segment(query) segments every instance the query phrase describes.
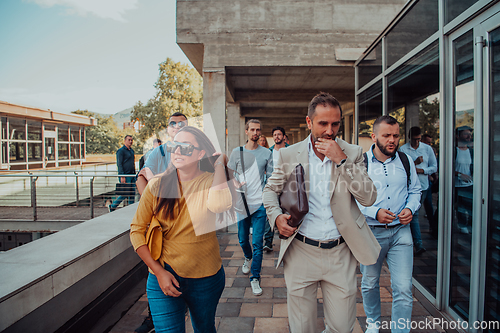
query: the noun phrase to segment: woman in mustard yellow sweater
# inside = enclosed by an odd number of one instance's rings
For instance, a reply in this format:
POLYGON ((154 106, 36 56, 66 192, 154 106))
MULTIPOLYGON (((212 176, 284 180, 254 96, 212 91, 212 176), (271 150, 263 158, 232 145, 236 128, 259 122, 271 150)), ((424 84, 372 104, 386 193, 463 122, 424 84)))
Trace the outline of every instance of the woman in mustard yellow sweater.
POLYGON ((144 190, 137 210, 131 225, 130 237, 135 250, 148 267, 150 272, 147 284, 147 294, 156 332, 185 332, 185 307, 189 307, 194 332, 215 332, 215 316, 216 308, 225 285, 225 277, 216 236, 216 214, 229 210, 232 204, 231 193, 227 185, 225 169, 227 157, 223 154, 216 158, 214 147, 206 135, 196 128, 187 126, 181 129, 167 149, 171 154, 171 163, 164 173, 152 179, 144 190), (161 226, 161 237, 151 237, 149 243, 145 237, 150 224, 161 226))

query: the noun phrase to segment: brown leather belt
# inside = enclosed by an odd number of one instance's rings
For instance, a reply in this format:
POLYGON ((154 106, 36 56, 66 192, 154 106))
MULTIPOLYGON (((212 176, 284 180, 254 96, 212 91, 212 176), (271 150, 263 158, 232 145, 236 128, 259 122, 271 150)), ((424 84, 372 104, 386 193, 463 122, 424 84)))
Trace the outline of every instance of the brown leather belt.
POLYGON ((310 245, 324 249, 330 249, 335 247, 345 242, 344 238, 341 236, 340 238, 333 241, 325 242, 317 241, 306 237, 300 234, 295 235, 295 239, 310 245))

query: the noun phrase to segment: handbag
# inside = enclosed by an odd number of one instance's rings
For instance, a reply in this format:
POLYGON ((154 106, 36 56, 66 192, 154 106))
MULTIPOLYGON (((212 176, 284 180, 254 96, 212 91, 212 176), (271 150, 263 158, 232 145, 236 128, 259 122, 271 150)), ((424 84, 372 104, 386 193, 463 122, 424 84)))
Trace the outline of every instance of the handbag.
MULTIPOLYGON (((279 198, 280 207, 285 214, 291 215, 291 217, 288 221, 288 225, 295 228, 299 226, 302 222, 304 217, 308 212, 309 208, 305 185, 304 169, 302 165, 298 164, 293 170, 287 181, 279 198)), ((279 234, 280 239, 285 239, 289 238, 279 234)))
POLYGON ((153 216, 147 231, 146 236, 146 242, 151 255, 154 260, 159 260, 162 250, 162 246, 163 236, 161 226, 157 218, 153 216))
POLYGON ((135 184, 133 183, 116 183, 115 192, 116 195, 123 196, 131 196, 135 195, 135 184))

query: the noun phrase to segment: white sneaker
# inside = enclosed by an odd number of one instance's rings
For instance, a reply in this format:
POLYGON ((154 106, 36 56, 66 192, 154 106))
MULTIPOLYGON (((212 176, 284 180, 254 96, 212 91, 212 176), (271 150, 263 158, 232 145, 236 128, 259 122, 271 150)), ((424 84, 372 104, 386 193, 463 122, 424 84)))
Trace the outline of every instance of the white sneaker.
POLYGON ((250 273, 251 263, 250 265, 251 261, 251 260, 246 258, 245 257, 244 262, 242 266, 242 270, 243 274, 248 274, 250 273))
POLYGON ((252 279, 251 284, 252 291, 255 296, 259 296, 262 295, 263 291, 260 286, 259 280, 257 278, 253 278, 255 279, 252 279))

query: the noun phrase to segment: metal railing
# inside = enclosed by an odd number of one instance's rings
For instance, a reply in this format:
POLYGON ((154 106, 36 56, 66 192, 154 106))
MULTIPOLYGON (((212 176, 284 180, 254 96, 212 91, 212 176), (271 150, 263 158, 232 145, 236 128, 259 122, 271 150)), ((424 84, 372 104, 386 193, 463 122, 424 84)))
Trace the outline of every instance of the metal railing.
POLYGON ((117 196, 115 192, 115 184, 119 182, 119 177, 135 178, 135 175, 121 175, 111 171, 61 171, 57 170, 34 174, 30 172, 23 174, 18 172, 11 174, 0 173, 0 221, 11 220, 40 221, 40 210, 44 208, 44 220, 54 220, 83 221, 96 217, 96 209, 102 209, 101 213, 107 212, 107 207, 117 196), (78 207, 78 211, 63 214, 57 218, 49 218, 54 215, 57 208, 73 209, 78 207), (87 214, 82 213, 88 208, 87 214), (80 218, 85 214, 86 218, 80 218))

